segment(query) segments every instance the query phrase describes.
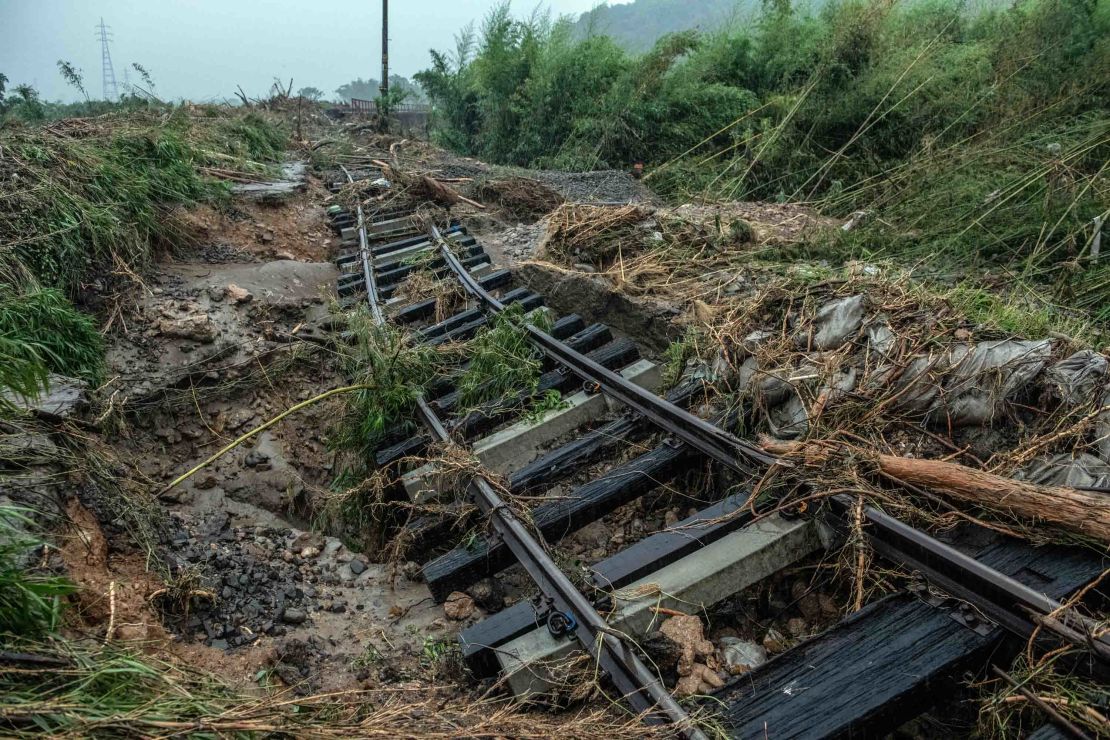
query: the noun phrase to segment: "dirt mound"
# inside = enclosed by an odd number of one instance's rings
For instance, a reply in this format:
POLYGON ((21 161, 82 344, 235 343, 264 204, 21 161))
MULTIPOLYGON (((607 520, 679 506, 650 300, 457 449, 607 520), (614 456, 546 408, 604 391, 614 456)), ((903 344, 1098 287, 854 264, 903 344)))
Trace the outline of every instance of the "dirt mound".
POLYGON ((651 210, 633 205, 613 207, 576 204, 565 204, 549 215, 546 221, 546 233, 537 252, 563 263, 581 263, 598 267, 606 267, 626 249, 630 254, 641 251, 649 235, 651 210))
POLYGON ((529 223, 533 222, 557 208, 564 202, 564 198, 552 188, 534 179, 513 176, 499 179, 485 180, 477 185, 476 192, 480 199, 487 203, 496 203, 512 218, 529 223))

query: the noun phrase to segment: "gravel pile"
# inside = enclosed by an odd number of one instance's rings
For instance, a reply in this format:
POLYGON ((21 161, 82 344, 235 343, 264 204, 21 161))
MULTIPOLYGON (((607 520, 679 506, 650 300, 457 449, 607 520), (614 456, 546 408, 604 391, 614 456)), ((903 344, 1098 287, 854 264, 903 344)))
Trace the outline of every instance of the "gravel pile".
POLYGON ((178 574, 199 574, 199 588, 212 593, 214 598, 194 598, 189 613, 164 601, 168 622, 180 632, 218 648, 236 647, 252 643, 262 634, 281 636, 291 627, 309 622, 313 612, 320 610, 343 613, 348 609, 348 602, 333 590, 365 568, 363 561, 352 559, 341 566, 337 559, 341 546, 337 540, 327 542, 323 550, 311 544, 304 534, 294 530, 259 527, 229 527, 227 514, 220 513, 189 529, 182 528, 173 540, 178 574))
POLYGON ((589 172, 536 171, 528 173, 531 177, 547 184, 559 192, 568 202, 587 202, 650 203, 654 201, 651 192, 628 172, 612 170, 589 172))

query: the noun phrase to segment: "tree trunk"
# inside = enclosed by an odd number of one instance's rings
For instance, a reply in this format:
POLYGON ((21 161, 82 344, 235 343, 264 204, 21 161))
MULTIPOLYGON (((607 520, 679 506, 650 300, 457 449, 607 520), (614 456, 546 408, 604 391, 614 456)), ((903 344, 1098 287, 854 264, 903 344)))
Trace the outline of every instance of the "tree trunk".
MULTIPOLYGON (((1096 540, 1105 545, 1110 544, 1110 495, 1056 486, 1046 486, 1007 478, 951 462, 908 458, 879 454, 873 456, 873 460, 884 474, 903 482, 942 493, 952 499, 970 503, 1006 516, 1013 516, 1030 524, 1047 523, 1059 529, 1096 540)), ((829 459, 847 457, 828 445, 763 439, 762 447, 769 452, 800 459, 803 466, 825 465, 829 459)))

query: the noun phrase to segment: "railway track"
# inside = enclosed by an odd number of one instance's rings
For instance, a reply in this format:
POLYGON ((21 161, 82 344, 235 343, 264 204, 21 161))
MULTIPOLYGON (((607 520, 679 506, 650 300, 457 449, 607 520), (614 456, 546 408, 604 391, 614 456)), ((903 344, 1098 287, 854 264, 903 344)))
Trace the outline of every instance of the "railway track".
MULTIPOLYGON (((697 613, 791 564, 829 546, 853 515, 854 501, 832 496, 820 511, 793 510, 753 520, 750 485, 771 466, 787 464, 730 432, 739 410, 705 419, 687 410, 709 392, 700 381, 688 381, 658 396, 658 368, 644 358, 633 341, 573 314, 556 318, 548 332, 526 323, 527 340, 546 358, 538 386, 515 399, 464 412, 449 379, 435 383, 417 403, 420 430, 392 438, 375 453, 378 466, 392 465, 438 444, 462 445, 505 483, 496 488, 483 473, 448 491, 438 482, 434 463, 403 473, 405 494, 417 502, 465 493, 489 523, 490 534, 455 547, 424 563, 423 574, 436 601, 520 563, 539 594, 493 614, 460 633, 464 660, 477 677, 503 676, 519 695, 546 691, 555 680, 546 666, 576 649, 589 654, 629 706, 651 723, 671 722, 682 737, 702 736, 686 708, 675 701, 634 645, 667 608, 697 613), (708 465, 724 493, 709 498, 697 513, 592 565, 588 584, 574 584, 552 556, 560 539, 658 488, 708 465), (561 483, 566 493, 533 506, 525 523, 505 496, 541 492, 561 483), (531 399, 549 390, 563 394, 564 407, 538 420, 520 417, 531 399), (601 471, 585 483, 568 484, 586 465, 601 471), (625 597, 647 586, 655 587, 648 598, 625 597), (644 452, 614 462, 634 444, 644 452)), ((1090 636, 1090 626, 1061 607, 1059 600, 1098 576, 1106 565, 1100 557, 1062 548, 1035 549, 1012 541, 993 542, 972 552, 956 549, 871 507, 863 508, 866 535, 876 554, 922 577, 922 588, 883 599, 720 690, 715 700, 728 731, 738 738, 768 732, 779 737, 823 737, 890 731, 936 702, 964 670, 980 670, 1020 640, 1085 643, 1093 664, 1108 660, 1110 644, 1090 636)), ((338 292, 347 307, 365 302, 375 322, 408 327, 416 340, 433 344, 472 337, 510 304, 531 310, 544 306, 544 298, 513 282, 511 271, 495 269, 488 254, 462 224, 425 228, 405 209, 377 212, 370 221, 359 207, 354 213, 336 209, 329 217, 349 249, 340 254, 338 292), (455 280, 468 297, 466 308, 436 322, 436 299, 402 300, 399 289, 416 270, 416 261, 440 280, 455 280)), ((428 516, 406 524, 403 534, 420 549, 451 535, 445 519, 428 516)))

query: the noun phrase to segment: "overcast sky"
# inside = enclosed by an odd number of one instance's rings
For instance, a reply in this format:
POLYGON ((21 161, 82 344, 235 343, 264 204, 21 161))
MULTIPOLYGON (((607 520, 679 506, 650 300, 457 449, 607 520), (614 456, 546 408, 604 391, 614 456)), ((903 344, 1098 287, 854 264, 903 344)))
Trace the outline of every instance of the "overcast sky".
MULTIPOLYGON (((233 98, 237 83, 252 96, 266 93, 274 77, 294 78, 294 87, 316 86, 330 97, 337 86, 356 77, 380 76, 381 1, 371 0, 0 0, 0 71, 9 77, 9 87, 29 81, 48 99, 76 100, 80 96, 63 82, 57 70, 57 61, 64 58, 83 70, 86 87, 94 98, 102 95, 101 52, 95 29, 102 15, 113 34, 111 54, 119 84, 124 82, 124 69, 138 61, 153 75, 159 96, 168 99, 217 100, 233 98)), ((469 21, 481 18, 497 0, 395 0, 390 4, 391 72, 409 76, 427 66, 429 48, 451 49, 454 34, 469 21)), ((579 14, 598 4, 596 0, 542 0, 555 13, 579 14)), ((529 14, 536 2, 516 0, 512 6, 517 14, 529 14)))

